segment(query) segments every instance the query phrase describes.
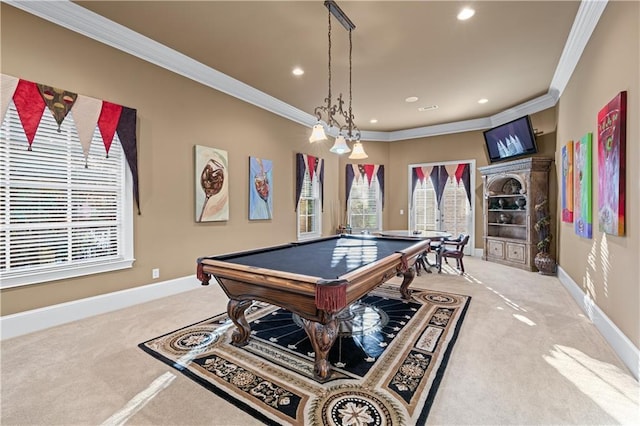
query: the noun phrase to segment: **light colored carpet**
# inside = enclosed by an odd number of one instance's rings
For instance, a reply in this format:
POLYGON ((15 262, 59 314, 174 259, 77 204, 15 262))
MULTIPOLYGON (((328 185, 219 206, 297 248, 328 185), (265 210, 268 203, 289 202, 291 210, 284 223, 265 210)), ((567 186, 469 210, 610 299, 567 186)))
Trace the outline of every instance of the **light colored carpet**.
MULTIPOLYGON (((448 267, 440 274, 423 274, 415 280, 413 286, 469 295, 473 298, 430 414, 427 424, 594 424, 640 424, 640 387, 594 326, 582 313, 556 278, 523 271, 467 257, 464 262, 469 274, 461 277, 448 267)), ((226 297, 216 284, 189 292, 5 341, 1 345, 1 425, 93 425, 104 424, 155 425, 250 425, 260 423, 222 399, 140 350, 137 344, 226 310, 226 297)))

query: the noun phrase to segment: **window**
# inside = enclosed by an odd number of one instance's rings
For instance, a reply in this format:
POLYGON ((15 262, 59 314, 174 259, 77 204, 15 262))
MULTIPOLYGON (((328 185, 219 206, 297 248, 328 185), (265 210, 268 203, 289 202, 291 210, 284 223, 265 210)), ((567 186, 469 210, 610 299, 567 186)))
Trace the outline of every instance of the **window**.
POLYGON ((58 124, 48 110, 44 111, 33 145, 33 151, 28 151, 28 143, 14 105, 11 101, 0 130, 0 269, 3 288, 48 281, 131 267, 133 260, 133 204, 131 190, 131 176, 116 133, 107 158, 100 133, 96 126, 87 163, 78 137, 72 114, 67 115, 58 133, 58 124))
POLYGON ((366 176, 362 176, 362 179, 354 180, 349 194, 347 210, 349 224, 355 233, 364 231, 373 232, 381 230, 382 226, 381 213, 381 200, 380 187, 377 177, 373 175, 370 184, 366 176))
POLYGON ((320 185, 317 174, 314 174, 313 181, 310 177, 309 172, 305 171, 300 199, 298 206, 298 240, 312 238, 321 236, 321 214, 320 185))

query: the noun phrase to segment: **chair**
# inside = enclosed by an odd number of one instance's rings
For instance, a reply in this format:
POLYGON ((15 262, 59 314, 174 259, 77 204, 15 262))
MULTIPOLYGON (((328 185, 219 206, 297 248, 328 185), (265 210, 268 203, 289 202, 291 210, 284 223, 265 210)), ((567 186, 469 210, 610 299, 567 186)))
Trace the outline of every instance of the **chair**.
POLYGON ((437 252, 437 260, 438 272, 441 273, 443 259, 448 264, 447 258, 456 258, 457 268, 463 275, 465 271, 463 262, 464 252, 464 248, 468 242, 470 237, 469 235, 461 234, 455 239, 446 239, 441 242, 437 252))

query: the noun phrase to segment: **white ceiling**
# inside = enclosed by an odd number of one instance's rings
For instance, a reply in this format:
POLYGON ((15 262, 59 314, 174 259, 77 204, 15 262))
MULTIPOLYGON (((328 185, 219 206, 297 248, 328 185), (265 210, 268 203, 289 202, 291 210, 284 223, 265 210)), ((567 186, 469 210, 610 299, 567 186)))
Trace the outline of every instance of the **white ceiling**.
MULTIPOLYGON (((365 140, 395 140, 486 128, 554 106, 607 2, 567 1, 477 1, 339 1, 338 5, 356 25, 353 35, 353 114, 365 140), (467 21, 457 21, 456 14, 466 4, 477 10, 475 16, 467 21), (438 109, 420 113, 417 108, 438 104, 438 109), (416 103, 404 102, 409 95, 419 97, 416 103), (476 101, 485 97, 490 101, 482 106, 476 101), (379 119, 377 124, 369 123, 372 118, 379 119)), ((12 5, 303 124, 313 125, 313 108, 322 104, 328 89, 327 10, 321 1, 90 1, 26 2, 7 0, 12 5), (306 70, 302 77, 294 77, 290 71, 296 65, 306 70)), ((332 98, 342 92, 348 100, 348 32, 332 16, 332 98)))

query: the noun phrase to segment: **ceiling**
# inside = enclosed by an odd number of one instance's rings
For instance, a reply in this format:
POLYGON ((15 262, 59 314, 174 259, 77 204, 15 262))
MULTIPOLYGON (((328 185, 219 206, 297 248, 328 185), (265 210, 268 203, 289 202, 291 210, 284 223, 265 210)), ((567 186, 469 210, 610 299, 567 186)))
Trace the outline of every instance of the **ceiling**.
MULTIPOLYGON (((566 82, 558 77, 571 72, 582 50, 579 42, 572 46, 572 25, 579 22, 582 7, 579 1, 343 1, 337 3, 355 25, 353 33, 353 112, 364 139, 392 140, 414 136, 485 128, 554 106, 566 82), (475 16, 465 22, 455 19, 459 10, 467 4, 476 10, 475 16), (411 95, 420 98, 416 103, 404 102, 411 95), (439 108, 421 112, 417 109, 433 105, 439 108), (574 61, 565 61, 573 51, 574 61), (484 104, 477 103, 482 97, 489 100, 484 104)), ((34 13, 138 56, 153 55, 158 59, 145 59, 202 82, 218 89, 307 125, 313 124, 313 109, 324 102, 328 87, 328 12, 321 0, 313 1, 96 1, 66 2, 69 9, 57 17, 55 11, 34 13), (296 78, 291 71, 296 66, 303 67, 305 74, 296 78), (113 22, 107 21, 88 12, 92 11, 113 22), (222 73, 212 75, 207 66, 222 73), (86 28, 74 28, 83 20, 86 28)), ((332 16, 332 94, 334 99, 341 92, 348 101, 348 31, 332 16)), ((593 29, 587 29, 585 44, 593 29)))

